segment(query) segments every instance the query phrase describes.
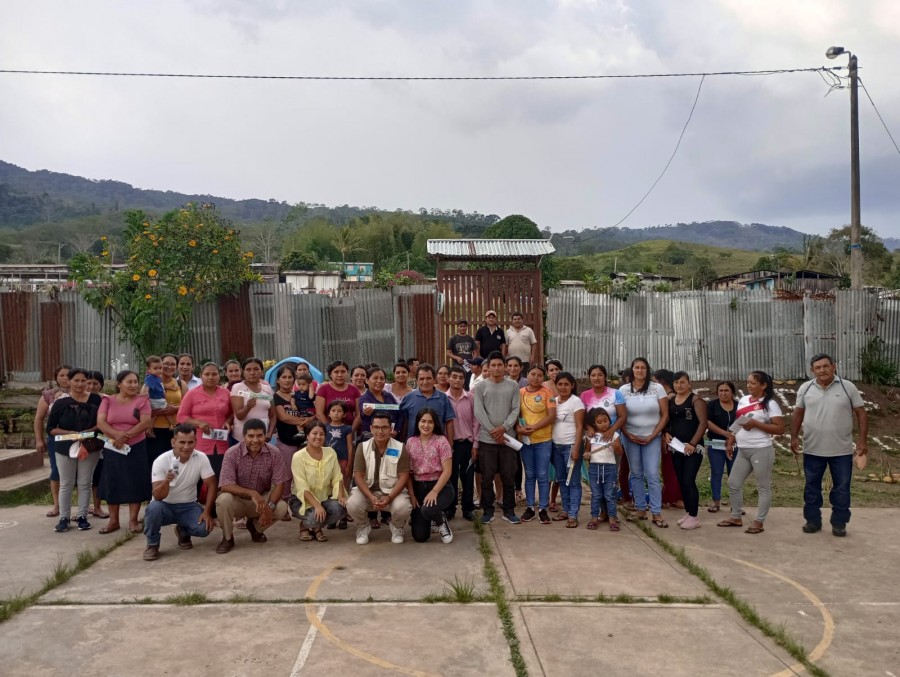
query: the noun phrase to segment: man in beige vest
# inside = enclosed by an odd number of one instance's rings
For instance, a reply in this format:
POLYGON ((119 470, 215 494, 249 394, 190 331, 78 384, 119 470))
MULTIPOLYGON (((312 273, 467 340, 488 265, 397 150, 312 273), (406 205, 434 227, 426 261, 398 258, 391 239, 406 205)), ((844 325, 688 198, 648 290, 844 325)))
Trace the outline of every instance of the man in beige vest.
POLYGON ((391 420, 386 412, 376 410, 371 421, 372 438, 358 445, 354 458, 353 468, 355 484, 347 504, 347 509, 357 526, 356 542, 361 545, 368 544, 371 528, 367 515, 368 511, 387 511, 392 515, 389 523, 392 543, 400 544, 404 542, 404 530, 409 521, 412 509, 407 489, 410 467, 409 458, 403 444, 391 438, 391 420))

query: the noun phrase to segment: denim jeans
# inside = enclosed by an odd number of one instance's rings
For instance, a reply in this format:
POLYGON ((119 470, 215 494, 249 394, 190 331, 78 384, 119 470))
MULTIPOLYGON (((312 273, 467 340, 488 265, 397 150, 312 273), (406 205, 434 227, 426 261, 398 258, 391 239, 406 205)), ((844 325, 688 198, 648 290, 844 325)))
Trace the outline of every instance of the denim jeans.
POLYGON ((551 459, 558 483, 562 509, 571 519, 577 519, 582 497, 581 468, 583 464, 580 457, 575 463, 572 473, 571 481, 567 483, 566 479, 568 475, 568 465, 572 462, 571 457, 572 444, 559 444, 553 443, 551 459))
POLYGON ((341 505, 337 499, 326 499, 320 503, 327 513, 324 521, 319 521, 315 513, 315 509, 310 506, 302 516, 292 510, 292 513, 300 519, 302 528, 309 529, 321 529, 334 524, 338 522, 347 515, 346 509, 341 505))
POLYGON ((146 537, 148 546, 158 546, 160 542, 160 531, 163 526, 174 524, 178 526, 188 535, 201 537, 205 537, 209 535, 204 523, 197 523, 203 511, 203 506, 196 502, 171 504, 164 501, 152 500, 145 509, 144 522, 144 533, 146 537))
POLYGON ((611 520, 617 518, 617 497, 616 493, 617 483, 617 469, 615 464, 601 463, 590 463, 588 472, 591 491, 591 518, 598 518, 604 507, 603 503, 605 502, 605 509, 611 520))
MULTIPOLYGON (((56 460, 60 478, 59 504, 61 517, 70 517, 72 509, 71 500, 73 490, 77 487, 78 495, 78 507, 76 517, 86 517, 90 506, 92 494, 91 490, 94 470, 99 460, 100 452, 90 452, 84 460, 72 459, 68 454, 58 454, 56 460)), ((59 446, 68 450, 66 443, 59 446)))
POLYGON ((622 441, 627 456, 630 469, 630 482, 632 494, 636 510, 644 512, 647 508, 647 495, 649 491, 650 507, 651 514, 661 514, 662 505, 661 486, 659 474, 661 457, 661 436, 658 435, 646 444, 635 444, 623 436, 622 441))
POLYGON ((525 468, 525 485, 526 503, 528 507, 535 508, 535 482, 537 482, 539 498, 539 508, 546 510, 549 506, 549 470, 552 448, 552 442, 550 440, 540 443, 524 445, 522 449, 522 458, 525 468))
MULTIPOLYGON (((712 499, 717 502, 721 500, 721 491, 723 478, 726 467, 729 475, 731 475, 734 459, 728 459, 724 449, 716 449, 710 446, 707 450, 710 468, 710 482, 712 494, 712 499)), ((734 456, 736 457, 739 452, 735 447, 734 456)))
POLYGON ((830 457, 818 456, 803 453, 804 472, 806 480, 804 491, 804 517, 808 523, 822 524, 821 509, 823 505, 822 481, 826 468, 830 469, 833 487, 829 494, 829 499, 832 509, 830 521, 832 525, 840 524, 845 525, 850 521, 851 513, 850 509, 851 497, 850 490, 853 465, 853 454, 830 457))

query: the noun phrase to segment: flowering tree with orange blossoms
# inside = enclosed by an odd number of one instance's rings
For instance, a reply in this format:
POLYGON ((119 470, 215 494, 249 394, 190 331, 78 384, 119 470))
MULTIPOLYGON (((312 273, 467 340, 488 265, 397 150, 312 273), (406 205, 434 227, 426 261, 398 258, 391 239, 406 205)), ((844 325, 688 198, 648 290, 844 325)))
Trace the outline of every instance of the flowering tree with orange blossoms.
POLYGON ((128 261, 124 270, 110 270, 110 249, 106 236, 100 238, 104 246, 99 256, 80 254, 70 262, 71 278, 86 301, 101 313, 109 312, 122 339, 133 345, 142 358, 148 355, 180 351, 188 346, 194 304, 216 300, 219 296, 236 294, 243 284, 260 279, 250 268, 254 252, 242 251, 238 232, 209 204, 188 204, 182 209, 168 213, 155 221, 139 211, 127 212, 123 236, 128 261))

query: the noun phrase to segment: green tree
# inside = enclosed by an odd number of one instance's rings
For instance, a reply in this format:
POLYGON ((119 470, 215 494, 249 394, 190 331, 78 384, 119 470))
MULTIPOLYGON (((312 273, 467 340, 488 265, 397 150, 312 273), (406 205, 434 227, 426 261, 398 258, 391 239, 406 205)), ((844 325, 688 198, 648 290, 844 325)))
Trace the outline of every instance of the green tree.
MULTIPOLYGON (((860 241, 863 259, 863 279, 866 284, 881 284, 889 278, 892 260, 891 255, 875 232, 871 228, 860 226, 860 241)), ((830 273, 844 277, 849 277, 850 265, 850 225, 831 229, 823 244, 821 252, 817 262, 830 273)))
POLYGON ((127 261, 125 270, 114 271, 109 268, 110 254, 109 241, 105 235, 100 238, 104 247, 98 256, 80 253, 70 262, 71 278, 86 301, 101 313, 109 310, 121 338, 131 344, 141 357, 184 349, 188 343, 193 307, 223 295, 235 294, 244 283, 260 279, 249 267, 254 255, 252 251, 242 252, 239 235, 212 205, 187 204, 183 209, 167 213, 156 222, 139 211, 126 212, 124 236, 127 261))
MULTIPOLYGON (((523 215, 511 215, 502 219, 486 229, 484 235, 484 239, 542 239, 540 230, 537 224, 523 215)), ((551 256, 545 256, 540 264, 542 283, 542 288, 544 292, 559 285, 560 278, 557 270, 555 258, 551 256)), ((475 264, 478 268, 513 269, 522 268, 526 266, 518 262, 491 264, 479 263, 475 264)), ((531 263, 526 265, 531 268, 531 263)))
POLYGON ((557 273, 562 280, 585 280, 591 274, 592 270, 591 266, 581 257, 560 257, 556 259, 556 267, 557 273))
POLYGON ((280 266, 280 271, 311 271, 320 270, 322 265, 312 252, 295 250, 290 252, 282 258, 280 266))

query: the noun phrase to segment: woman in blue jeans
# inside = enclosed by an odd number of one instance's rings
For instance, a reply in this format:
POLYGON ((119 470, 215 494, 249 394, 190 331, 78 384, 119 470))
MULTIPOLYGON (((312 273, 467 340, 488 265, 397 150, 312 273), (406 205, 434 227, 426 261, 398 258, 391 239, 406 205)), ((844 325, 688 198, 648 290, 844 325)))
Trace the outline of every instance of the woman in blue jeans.
MULTIPOLYGON (((736 404, 735 399, 736 389, 733 383, 722 381, 717 384, 716 391, 719 399, 710 399, 708 403, 708 428, 707 435, 709 442, 707 451, 710 468, 710 480, 712 496, 712 504, 706 509, 711 513, 719 512, 721 505, 721 492, 723 476, 726 468, 730 477, 734 460, 727 457, 725 448, 728 436, 731 434, 728 429, 734 422, 736 417, 736 404)), ((735 450, 735 455, 739 452, 735 450)))
POLYGON ((666 529, 668 525, 661 515, 662 503, 661 487, 659 475, 661 455, 661 433, 668 425, 668 400, 665 389, 659 384, 651 381, 652 371, 646 358, 638 357, 631 362, 633 381, 619 389, 626 401, 627 420, 624 429, 624 445, 630 468, 630 480, 635 509, 634 515, 629 520, 647 520, 647 498, 648 492, 653 525, 666 529))
POLYGON ((558 396, 556 400, 556 417, 552 433, 552 451, 551 460, 559 487, 562 505, 561 512, 553 517, 553 521, 567 521, 567 527, 574 528, 578 526, 577 520, 582 496, 581 473, 581 447, 583 436, 585 406, 576 393, 576 380, 570 372, 559 372, 556 381, 558 396), (568 469, 573 467, 570 478, 568 469))
POLYGON ((522 444, 522 460, 525 467, 525 490, 527 507, 521 517, 521 521, 526 522, 535 519, 535 482, 538 487, 539 509, 537 516, 542 524, 550 524, 551 520, 548 513, 550 489, 549 482, 549 470, 552 448, 552 427, 556 417, 556 407, 555 394, 544 384, 545 374, 543 367, 539 364, 530 366, 528 374, 528 385, 520 390, 520 424, 516 427, 522 444))

